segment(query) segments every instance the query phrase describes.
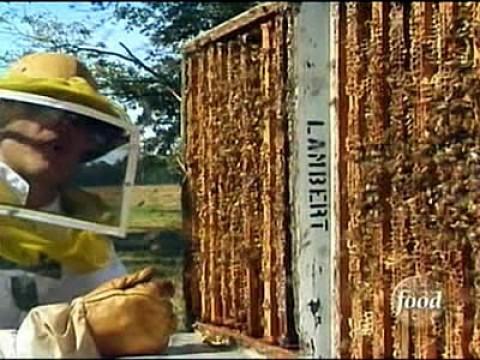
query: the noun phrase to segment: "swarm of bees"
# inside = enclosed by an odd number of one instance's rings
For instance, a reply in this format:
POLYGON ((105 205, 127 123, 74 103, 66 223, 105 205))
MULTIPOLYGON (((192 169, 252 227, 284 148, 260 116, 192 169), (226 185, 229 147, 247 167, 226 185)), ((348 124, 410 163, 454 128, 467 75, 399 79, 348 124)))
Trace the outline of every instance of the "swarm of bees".
POLYGON ((284 269, 287 226, 285 214, 288 208, 288 180, 286 176, 288 124, 285 114, 287 104, 285 79, 288 33, 287 22, 292 20, 288 10, 270 16, 218 40, 208 42, 186 55, 185 65, 186 165, 194 200, 192 212, 192 233, 190 278, 193 308, 199 321, 230 327, 275 343, 285 336, 287 311, 285 301, 286 274, 284 269))
POLYGON ((343 355, 354 358, 387 357, 443 358, 480 356, 480 186, 479 176, 480 166, 480 6, 476 3, 399 3, 385 2, 368 4, 348 3, 344 12, 346 27, 344 43, 346 76, 340 82, 344 87, 348 106, 346 139, 347 170, 345 179, 348 225, 345 233, 348 256, 348 276, 350 317, 347 322, 350 330, 342 342, 343 355), (397 321, 390 313, 388 301, 396 284, 410 276, 427 275, 442 285, 446 301, 442 317, 422 317, 422 323, 406 325, 397 321))

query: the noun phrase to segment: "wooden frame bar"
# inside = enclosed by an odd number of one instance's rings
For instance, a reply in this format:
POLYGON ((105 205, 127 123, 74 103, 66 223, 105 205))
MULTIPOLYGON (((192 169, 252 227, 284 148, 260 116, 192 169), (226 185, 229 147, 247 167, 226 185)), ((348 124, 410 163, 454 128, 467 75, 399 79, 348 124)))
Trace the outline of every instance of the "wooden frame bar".
POLYGON ((265 2, 233 18, 228 21, 217 26, 201 34, 184 45, 182 49, 185 54, 195 51, 209 43, 212 43, 218 41, 224 37, 231 36, 237 32, 242 30, 246 27, 263 20, 267 17, 270 17, 280 11, 284 10, 290 6, 287 2, 265 2))
POLYGON ((195 329, 202 333, 207 332, 211 334, 229 337, 234 340, 236 344, 243 347, 252 349, 261 354, 273 359, 298 359, 301 355, 298 351, 291 349, 285 349, 278 346, 274 346, 263 341, 243 334, 243 333, 237 330, 234 330, 228 327, 216 326, 211 324, 201 323, 195 323, 195 329))
POLYGON ((331 102, 330 15, 330 3, 308 3, 304 2, 301 6, 295 18, 294 52, 293 59, 296 94, 291 157, 292 205, 292 216, 294 220, 293 236, 295 263, 298 318, 299 335, 306 355, 316 357, 332 357, 332 303, 333 298, 332 269, 332 243, 335 243, 335 226, 332 222, 333 201, 332 196, 332 180, 335 175, 331 173, 332 145, 330 107, 331 102))

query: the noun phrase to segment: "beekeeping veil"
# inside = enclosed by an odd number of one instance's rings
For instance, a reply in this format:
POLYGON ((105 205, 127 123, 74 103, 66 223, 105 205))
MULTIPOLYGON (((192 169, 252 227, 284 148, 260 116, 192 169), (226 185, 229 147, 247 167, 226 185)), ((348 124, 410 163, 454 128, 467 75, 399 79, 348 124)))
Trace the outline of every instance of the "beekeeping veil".
POLYGON ((128 220, 130 189, 134 182, 139 145, 138 132, 124 111, 118 106, 98 92, 96 83, 84 65, 72 56, 61 54, 42 53, 25 56, 12 66, 0 81, 0 143, 9 139, 40 149, 50 161, 54 161, 56 157, 61 158, 67 151, 69 144, 45 137, 37 142, 33 137, 23 137, 21 131, 11 131, 16 121, 25 119, 33 121, 46 129, 53 124, 67 123, 74 128, 81 128, 93 145, 82 157, 73 175, 69 177, 68 183, 62 186, 58 202, 60 210, 53 210, 51 206, 37 209, 27 207, 28 194, 30 190, 28 182, 16 168, 10 165, 5 157, 0 158, 0 217, 38 224, 43 224, 94 233, 124 236, 128 220))

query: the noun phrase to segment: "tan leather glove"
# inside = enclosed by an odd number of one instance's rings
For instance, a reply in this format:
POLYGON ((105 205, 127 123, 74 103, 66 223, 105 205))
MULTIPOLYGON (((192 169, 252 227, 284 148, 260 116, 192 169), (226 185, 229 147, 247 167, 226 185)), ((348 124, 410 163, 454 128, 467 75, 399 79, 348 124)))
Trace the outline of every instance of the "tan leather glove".
POLYGON ((174 287, 171 282, 159 281, 154 281, 154 268, 149 267, 130 275, 115 279, 105 283, 80 299, 83 303, 87 321, 98 350, 102 356, 148 355, 161 353, 167 348, 170 337, 175 331, 177 326, 177 321, 171 300, 174 294, 174 287))

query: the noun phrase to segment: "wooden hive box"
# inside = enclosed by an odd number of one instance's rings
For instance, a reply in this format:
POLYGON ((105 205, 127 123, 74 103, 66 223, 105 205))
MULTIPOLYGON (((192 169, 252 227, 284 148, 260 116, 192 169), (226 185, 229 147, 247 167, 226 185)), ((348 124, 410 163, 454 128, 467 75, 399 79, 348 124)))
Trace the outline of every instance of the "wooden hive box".
POLYGON ((186 284, 192 316, 201 323, 235 330, 250 338, 285 348, 298 344, 302 354, 317 357, 480 357, 480 310, 478 293, 480 196, 480 76, 480 6, 474 3, 304 3, 269 3, 261 5, 205 33, 184 46, 183 134, 188 175, 184 195, 190 211, 186 212, 185 227, 191 240, 186 272, 186 284), (440 290, 444 299, 442 311, 394 313, 399 285, 419 286, 415 279, 426 280, 425 291, 440 290))
MULTIPOLYGON (((267 3, 259 6, 199 36, 184 47, 183 131, 189 190, 186 199, 192 209, 186 220, 186 231, 190 233, 191 244, 186 276, 190 307, 195 318, 202 323, 213 324, 235 330, 269 344, 290 348, 298 345, 297 322, 302 311, 310 311, 309 301, 316 305, 318 289, 329 289, 329 261, 327 252, 322 262, 307 264, 305 243, 310 252, 323 246, 314 244, 320 235, 328 243, 331 229, 328 172, 328 128, 329 84, 327 80, 319 89, 319 77, 329 78, 328 41, 317 47, 310 41, 317 41, 318 32, 328 34, 329 4, 301 7, 284 3, 267 3), (299 274, 314 265, 318 285, 313 286, 299 274), (308 173, 315 170, 315 181, 324 183, 315 186, 315 200, 309 192, 308 173), (317 87, 304 94, 295 93, 299 88, 297 82, 317 87), (296 103, 317 102, 319 106, 303 107, 297 115, 296 103), (309 27, 305 24, 317 22, 316 15, 323 19, 322 26, 309 27), (292 51, 293 43, 300 44, 301 50, 292 51), (313 69, 322 69, 322 74, 315 74, 313 69), (295 268, 300 262, 304 268, 295 268)), ((322 302, 326 308, 317 310, 309 321, 313 323, 327 307, 329 295, 325 294, 322 302)), ((323 326, 328 326, 328 316, 323 315, 323 326)))

